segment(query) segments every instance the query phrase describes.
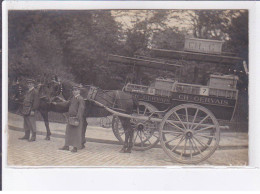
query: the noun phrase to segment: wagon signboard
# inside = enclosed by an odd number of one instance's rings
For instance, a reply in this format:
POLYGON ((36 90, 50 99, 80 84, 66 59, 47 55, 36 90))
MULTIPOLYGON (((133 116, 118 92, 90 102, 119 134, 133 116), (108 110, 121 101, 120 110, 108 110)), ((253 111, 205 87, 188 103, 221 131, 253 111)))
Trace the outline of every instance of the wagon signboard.
POLYGON ((179 100, 187 102, 192 102, 206 104, 222 106, 229 106, 234 107, 235 105, 235 100, 227 99, 223 98, 223 99, 218 97, 218 98, 213 97, 209 97, 197 95, 188 94, 180 93, 173 93, 172 98, 172 100, 179 100))
POLYGON ((187 51, 198 52, 202 53, 217 54, 221 54, 222 50, 223 41, 211 40, 192 38, 186 38, 185 41, 184 50, 187 51))
POLYGON ((146 101, 158 103, 171 104, 171 102, 170 98, 166 97, 151 95, 146 94, 142 94, 134 92, 132 93, 135 98, 142 101, 146 101))

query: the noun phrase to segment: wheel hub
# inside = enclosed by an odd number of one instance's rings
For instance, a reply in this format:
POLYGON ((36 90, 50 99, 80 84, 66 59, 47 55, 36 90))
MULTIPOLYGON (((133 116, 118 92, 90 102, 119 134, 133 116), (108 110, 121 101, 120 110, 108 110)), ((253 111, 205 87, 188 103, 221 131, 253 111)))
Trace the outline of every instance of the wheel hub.
POLYGON ((192 131, 187 131, 185 135, 187 139, 191 139, 193 136, 193 135, 192 131))
POLYGON ((143 123, 139 123, 138 125, 137 123, 137 130, 139 131, 143 131, 144 129, 145 128, 143 123))

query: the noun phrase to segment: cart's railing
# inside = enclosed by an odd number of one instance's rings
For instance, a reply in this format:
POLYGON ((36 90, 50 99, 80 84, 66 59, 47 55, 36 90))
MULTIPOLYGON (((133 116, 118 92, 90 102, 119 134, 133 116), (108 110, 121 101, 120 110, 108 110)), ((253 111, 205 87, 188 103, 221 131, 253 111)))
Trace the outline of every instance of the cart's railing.
POLYGON ((238 91, 239 90, 233 89, 228 89, 218 88, 210 86, 199 85, 182 83, 177 83, 175 88, 175 92, 187 93, 190 94, 201 95, 205 95, 204 91, 208 91, 206 93, 206 95, 211 96, 222 97, 230 99, 237 99, 238 91))
POLYGON ((170 97, 172 94, 172 92, 186 93, 188 94, 201 95, 212 96, 225 98, 230 99, 237 99, 238 94, 238 90, 234 89, 224 89, 207 86, 201 85, 191 84, 181 83, 177 83, 173 89, 171 90, 167 90, 159 89, 147 86, 135 84, 131 84, 129 83, 125 86, 125 90, 128 92, 132 92, 143 93, 154 95, 165 96, 170 97))

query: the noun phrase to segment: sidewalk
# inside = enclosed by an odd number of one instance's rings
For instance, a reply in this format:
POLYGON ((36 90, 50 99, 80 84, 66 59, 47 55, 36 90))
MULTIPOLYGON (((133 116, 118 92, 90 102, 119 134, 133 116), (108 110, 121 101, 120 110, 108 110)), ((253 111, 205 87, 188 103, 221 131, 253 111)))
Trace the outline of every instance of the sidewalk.
MULTIPOLYGON (((161 166, 186 166, 177 162, 173 162, 164 152, 162 148, 156 148, 144 151, 135 151, 133 150, 131 154, 118 153, 122 147, 114 136, 112 130, 110 129, 94 126, 89 126, 86 135, 87 139, 86 148, 75 153, 57 150, 64 145, 65 124, 55 123, 50 123, 51 130, 53 134, 50 141, 44 140, 46 132, 45 127, 43 122, 37 122, 38 133, 36 142, 31 142, 18 140, 18 138, 24 135, 22 127, 23 125, 23 117, 12 114, 9 114, 8 147, 7 163, 9 167, 19 167, 32 166, 36 167, 59 166, 74 166, 97 167, 123 167, 127 166, 131 167, 142 166, 152 166, 156 167, 161 166)), ((222 133, 220 144, 220 148, 208 159, 200 163, 199 166, 219 165, 224 166, 243 166, 248 164, 247 134, 243 133, 238 133, 234 134, 230 133, 222 133)))
MULTIPOLYGON (((94 126, 88 125, 86 133, 86 137, 89 138, 100 139, 114 141, 118 141, 114 135, 111 128, 103 128, 98 126, 94 126)), ((8 124, 10 129, 16 130, 23 131, 23 117, 9 112, 8 117, 8 124)), ((64 138, 66 126, 66 124, 58 123, 51 123, 50 121, 49 125, 52 135, 52 136, 64 138)), ((43 121, 36 121, 37 133, 37 134, 46 135, 46 129, 45 125, 43 121)))

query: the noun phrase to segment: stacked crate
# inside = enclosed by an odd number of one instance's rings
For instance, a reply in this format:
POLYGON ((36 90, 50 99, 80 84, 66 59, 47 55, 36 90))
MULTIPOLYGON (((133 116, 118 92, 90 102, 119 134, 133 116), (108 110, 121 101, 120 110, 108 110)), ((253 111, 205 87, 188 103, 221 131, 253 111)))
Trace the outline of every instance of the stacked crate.
POLYGON ((125 87, 124 90, 128 92, 132 92, 143 93, 147 93, 148 91, 149 86, 148 88, 148 86, 133 84, 128 83, 125 87))
POLYGON ((201 85, 188 84, 182 83, 178 83, 176 86, 175 91, 180 93, 184 93, 198 95, 200 94, 200 91, 201 87, 206 87, 201 85))
POLYGON ((233 89, 227 90, 229 89, 222 89, 214 88, 210 88, 209 93, 210 96, 223 97, 230 99, 237 99, 238 91, 235 89, 231 90, 233 89))
POLYGON ((238 77, 234 75, 210 75, 210 79, 208 84, 210 88, 209 95, 213 96, 229 98, 230 99, 237 99, 238 92, 236 88, 237 86, 238 77))
POLYGON ((238 78, 238 76, 232 75, 216 75, 212 74, 211 76, 210 74, 209 86, 213 88, 226 89, 236 89, 238 78))
POLYGON ((177 82, 174 80, 168 79, 164 79, 158 78, 155 80, 154 87, 155 91, 155 95, 163 96, 167 96, 169 97, 171 96, 173 91, 175 90, 175 86, 177 82))

